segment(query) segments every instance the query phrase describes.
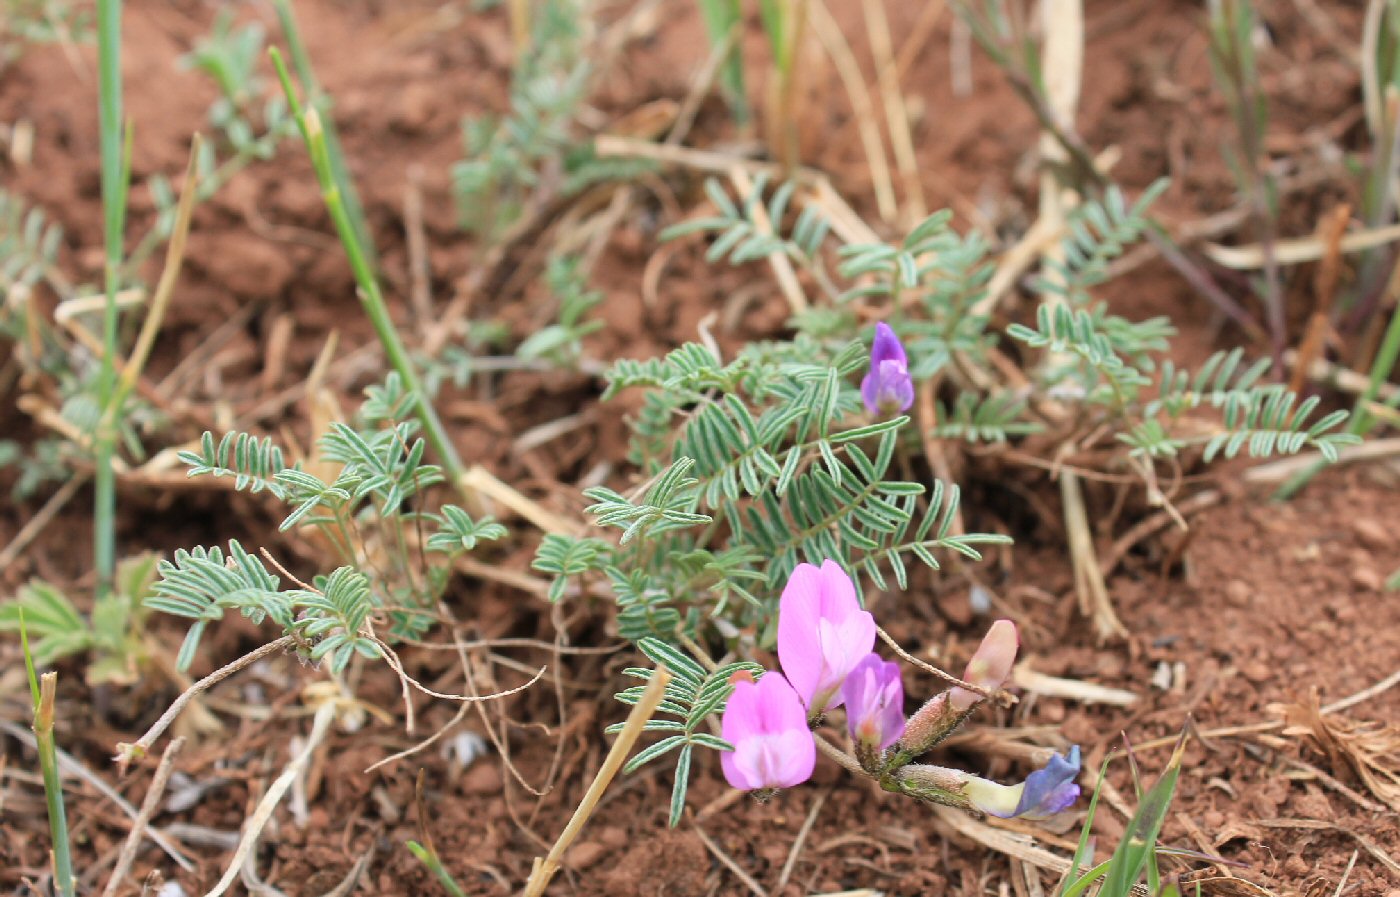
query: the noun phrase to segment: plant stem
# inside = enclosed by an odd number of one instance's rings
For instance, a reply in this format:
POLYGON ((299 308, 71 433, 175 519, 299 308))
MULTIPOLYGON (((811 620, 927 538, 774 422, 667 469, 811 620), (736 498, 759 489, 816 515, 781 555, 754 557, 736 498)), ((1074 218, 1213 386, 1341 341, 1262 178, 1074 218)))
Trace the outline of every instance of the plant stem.
MULTIPOLYGON (((371 269, 378 270, 378 260, 362 204, 351 180, 334 124, 327 113, 324 123, 324 130, 327 160, 335 182, 339 187, 347 216, 361 249, 371 269)), ((289 0, 272 0, 281 28, 287 41, 289 54, 299 79, 308 93, 308 104, 321 111, 326 109, 325 95, 321 89, 303 41, 289 0)))
POLYGON ((350 216, 345 200, 349 188, 338 181, 331 159, 329 143, 319 115, 314 107, 304 107, 299 100, 280 52, 273 47, 270 52, 294 117, 297 122, 311 157, 328 211, 333 221, 359 287, 358 295, 391 364, 415 399, 416 410, 427 440, 437 455, 450 480, 461 489, 466 472, 447 432, 432 405, 393 322, 369 257, 350 216))
MULTIPOLYGON (((103 350, 97 386, 100 406, 106 408, 116 389, 115 357, 117 352, 118 317, 116 299, 119 283, 122 252, 125 197, 122 125, 122 90, 120 60, 121 38, 121 0, 97 0, 101 177, 105 243, 105 301, 103 321, 103 350)), ((110 591, 115 565, 115 473, 113 467, 116 437, 115 427, 99 427, 95 440, 94 564, 96 575, 96 594, 99 599, 110 591)))
POLYGON ((33 729, 41 769, 50 826, 55 890, 59 897, 72 897, 76 896, 66 815, 53 730, 54 724, 57 672, 44 673, 40 684, 35 682, 33 664, 26 635, 23 640, 25 663, 35 701, 33 708, 33 729))

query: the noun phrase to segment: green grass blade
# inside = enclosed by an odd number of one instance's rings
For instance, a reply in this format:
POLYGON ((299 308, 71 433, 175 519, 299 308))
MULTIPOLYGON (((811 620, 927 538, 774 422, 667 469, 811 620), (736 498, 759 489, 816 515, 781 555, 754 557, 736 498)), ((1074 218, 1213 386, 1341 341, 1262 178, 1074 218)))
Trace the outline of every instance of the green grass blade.
POLYGON ((1104 897, 1129 897, 1132 887, 1140 878, 1149 862, 1173 797, 1180 770, 1185 747, 1185 733, 1183 733, 1165 770, 1155 785, 1147 792, 1113 856, 1100 893, 1104 897))

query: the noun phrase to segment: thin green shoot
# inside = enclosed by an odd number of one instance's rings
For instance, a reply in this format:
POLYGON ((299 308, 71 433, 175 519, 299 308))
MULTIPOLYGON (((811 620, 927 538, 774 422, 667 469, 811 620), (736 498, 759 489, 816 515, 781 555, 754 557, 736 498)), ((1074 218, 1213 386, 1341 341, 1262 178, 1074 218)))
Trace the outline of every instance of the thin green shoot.
POLYGON ((411 840, 405 843, 409 850, 434 876, 444 889, 453 897, 465 897, 465 892, 442 863, 436 852, 429 847, 425 847, 417 841, 411 840))
POLYGON ((408 849, 434 876, 444 889, 453 897, 465 897, 465 892, 442 863, 427 825, 427 815, 423 798, 424 782, 424 770, 420 768, 415 782, 414 799, 420 841, 411 840, 405 843, 408 849))
POLYGON ((301 103, 281 54, 275 47, 269 51, 293 115, 307 147, 323 194, 323 198, 351 265, 358 287, 359 297, 381 343, 390 364, 402 379, 407 391, 413 396, 415 409, 429 443, 437 454, 449 478, 460 488, 465 471, 451 439, 432 405, 391 317, 371 261, 348 212, 345 201, 346 192, 336 178, 326 132, 316 108, 301 103))
POLYGON ((57 672, 50 672, 37 676, 21 611, 20 626, 22 649, 32 699, 33 727, 41 770, 50 825, 55 893, 61 897, 73 897, 77 894, 72 865, 71 849, 54 736, 54 726, 57 672))
MULTIPOLYGON (((1091 832, 1108 766, 1115 757, 1107 757, 1099 770, 1098 785, 1093 793, 1069 874, 1058 892, 1058 897, 1082 897, 1097 883, 1100 897, 1130 897, 1133 886, 1145 877, 1149 894, 1163 893, 1157 854, 1167 852, 1157 844, 1157 840, 1172 800, 1184 753, 1185 737, 1183 733, 1164 772, 1153 787, 1143 795, 1139 786, 1140 803, 1120 843, 1108 860, 1092 866, 1093 848, 1091 832)), ((1134 782, 1138 780, 1134 761, 1134 782)))
POLYGON ((293 12, 290 0, 272 0, 287 44, 292 63, 302 84, 308 93, 308 103, 321 113, 327 162, 341 193, 341 201, 360 248, 372 270, 377 270, 378 264, 376 251, 361 202, 348 171, 336 128, 331 116, 325 113, 328 107, 327 98, 317 79, 293 12))
POLYGON ((720 83, 726 100, 733 111, 736 124, 742 128, 750 122, 751 112, 747 98, 742 49, 734 34, 743 27, 743 15, 739 0, 697 0, 711 45, 717 51, 727 45, 725 56, 719 74, 720 83))
MULTIPOLYGON (((105 299, 102 331, 103 349, 97 385, 100 404, 105 408, 116 393, 116 367, 118 319, 116 296, 119 291, 131 136, 128 130, 124 146, 120 58, 121 42, 121 0, 99 0, 97 7, 101 188, 104 216, 105 260, 104 269, 105 299)), ((110 590, 115 568, 115 474, 113 463, 117 436, 113 427, 105 427, 95 434, 94 562, 96 574, 96 593, 99 599, 110 590)))

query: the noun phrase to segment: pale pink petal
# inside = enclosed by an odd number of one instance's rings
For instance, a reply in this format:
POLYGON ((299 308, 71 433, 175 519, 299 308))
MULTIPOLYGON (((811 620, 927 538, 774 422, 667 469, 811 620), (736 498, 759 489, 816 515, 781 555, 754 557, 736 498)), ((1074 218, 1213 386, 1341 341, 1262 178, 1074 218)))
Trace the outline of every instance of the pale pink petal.
POLYGON ((815 742, 807 723, 805 710, 798 696, 780 673, 765 673, 757 684, 746 681, 738 682, 726 708, 721 726, 722 736, 734 746, 734 750, 721 753, 721 764, 726 779, 733 787, 743 790, 794 786, 809 778, 815 761, 815 742))
POLYGON ((835 560, 825 559, 820 569, 821 597, 820 613, 823 618, 840 621, 851 615, 862 611, 853 580, 835 560))
POLYGON ((817 689, 822 670, 822 651, 819 633, 819 622, 823 596, 822 579, 819 569, 809 564, 799 564, 790 577, 780 599, 778 627, 778 654, 781 667, 789 682, 804 703, 809 704, 817 689))
MULTIPOLYGON (((967 667, 963 679, 983 688, 994 690, 1002 687, 1011 674, 1019 644, 1019 639, 1015 625, 1012 621, 1003 619, 992 624, 967 667)), ((950 692, 950 704, 961 713, 983 699, 981 695, 956 687, 950 692)))
POLYGON ((798 695, 781 673, 767 672, 761 678, 757 686, 760 710, 762 717, 762 730, 766 735, 792 730, 808 730, 807 713, 798 695))
POLYGON ((735 683, 733 691, 727 702, 721 721, 721 736, 732 744, 736 744, 745 737, 763 733, 762 703, 758 684, 748 680, 740 680, 735 683))
POLYGON ((756 738, 738 742, 734 751, 726 751, 721 754, 721 765, 726 781, 733 787, 739 790, 748 791, 763 787, 763 779, 756 773, 757 762, 753 754, 760 749, 756 738))
POLYGON ((774 781, 782 787, 793 787, 807 781, 813 773, 816 756, 815 740, 810 731, 805 726, 802 730, 791 729, 772 739, 772 746, 776 757, 774 781))

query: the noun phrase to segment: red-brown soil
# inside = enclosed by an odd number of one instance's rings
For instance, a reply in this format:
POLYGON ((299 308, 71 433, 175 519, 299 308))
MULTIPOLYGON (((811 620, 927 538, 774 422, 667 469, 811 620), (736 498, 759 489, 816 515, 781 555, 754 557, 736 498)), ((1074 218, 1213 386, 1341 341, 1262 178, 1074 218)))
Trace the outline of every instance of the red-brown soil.
MULTIPOLYGON (((1343 755, 1291 729, 1218 730, 1284 720, 1285 705, 1326 704, 1359 692, 1400 668, 1400 602, 1380 584, 1400 563, 1399 470, 1381 465, 1330 471, 1292 504, 1274 504, 1238 485, 1238 467, 1220 474, 1221 504, 1193 518, 1189 539, 1170 529, 1134 548, 1108 583, 1132 639, 1100 648, 1077 612, 1063 538, 1039 508, 1057 494, 1043 472, 969 467, 969 526, 1010 530, 1019 545, 994 559, 996 587, 1020 622, 1035 671, 1130 690, 1141 698, 1127 709, 1042 697, 978 719, 973 732, 1037 726, 1041 745, 1082 744, 1089 770, 1127 733, 1149 775, 1167 758, 1163 740, 1190 722, 1194 737, 1163 842, 1241 863, 1216 872, 1206 892, 1258 893, 1225 874, 1282 894, 1329 894, 1358 849, 1345 894, 1394 895, 1400 887, 1400 828, 1343 755), (1163 663, 1180 674, 1166 690, 1150 684, 1163 663)), ((539 798, 513 780, 494 749, 464 767, 435 747, 371 774, 361 770, 418 739, 405 733, 396 679, 380 670, 360 683, 359 696, 388 714, 355 732, 335 731, 313 761, 304 820, 283 806, 256 851, 256 875, 290 895, 330 895, 364 857, 358 894, 429 895, 438 887, 402 845, 419 834, 413 782, 422 768, 427 828, 455 877, 470 894, 513 893, 563 826, 601 760, 627 654, 554 654, 548 644, 618 645, 600 608, 550 607, 499 584, 460 579, 448 593, 465 637, 541 639, 545 646, 478 655, 485 686, 512 687, 547 662, 550 679, 485 711, 509 736, 513 764, 539 798)), ((870 888, 889 894, 1031 894, 1019 864, 951 833, 924 807, 857 785, 833 766, 765 806, 733 801, 710 756, 695 769, 688 819, 674 832, 664 828, 669 775, 650 771, 616 782, 570 855, 553 892, 617 895, 748 893, 702 841, 696 826, 770 894, 814 802, 824 801, 782 895, 870 888)), ((409 317, 404 195, 412 176, 421 183, 433 298, 440 308, 480 276, 481 253, 455 226, 448 168, 461 155, 461 117, 503 107, 511 46, 503 13, 471 13, 469 4, 303 1, 297 10, 368 208, 395 307, 414 342, 424 334, 409 317)), ((157 383, 231 317, 246 315, 170 408, 179 441, 198 434, 206 418, 242 413, 302 379, 334 330, 341 358, 371 345, 329 381, 347 402, 380 373, 381 364, 300 145, 289 141, 274 161, 251 166, 197 212, 184 276, 147 377, 157 383), (292 327, 283 356, 268 357, 271 334, 292 327)), ((1199 3, 1124 0, 1090 3, 1081 132, 1090 146, 1121 149, 1114 175, 1132 192, 1165 174, 1175 179, 1161 206, 1168 221, 1193 221, 1234 205, 1235 189, 1218 150, 1230 127, 1207 66, 1199 3)), ((927 203, 1013 238, 1033 218, 1035 121, 976 50, 969 96, 953 94, 947 16, 906 74, 927 203)), ((599 384, 580 375, 515 373, 444 396, 443 408, 461 453, 555 510, 575 515, 584 503, 574 483, 601 461, 625 473, 623 405, 599 406, 599 384), (582 410, 586 421, 567 437, 521 453, 512 440, 531 427, 582 410)), ((148 845, 136 863, 200 893, 216 882, 230 855, 190 834, 235 834, 308 725, 297 693, 310 676, 290 658, 277 658, 217 690, 222 733, 193 737, 177 768, 205 790, 188 810, 158 813, 157 826, 179 825, 198 870, 187 875, 148 845)), ((31 121, 36 145, 29 165, 0 162, 5 185, 65 226, 64 267, 74 281, 95 281, 101 268, 93 50, 36 47, 0 73, 0 122, 31 121)), ((607 327, 588 342, 597 358, 652 355, 695 335, 698 322, 741 290, 753 299, 719 336, 726 345, 781 331, 786 305, 763 269, 711 270, 692 248, 677 252, 652 303, 640 287, 664 214, 649 206, 618 227, 593 273, 607 327)), ((1358 46, 1361 4, 1260 2, 1275 45, 1260 56, 1273 111, 1270 150, 1302 167, 1322 165, 1324 143, 1362 147, 1357 69, 1299 10, 1315 10, 1358 46)), ((125 34, 128 113, 136 123, 131 233, 144 233, 153 207, 142 181, 159 172, 175 180, 215 91, 210 82, 173 66, 212 22, 214 3, 129 2, 125 34)), ((168 483, 121 486, 120 546, 127 552, 241 540, 275 546, 308 569, 317 558, 304 545, 273 543, 274 511, 257 499, 168 483)), ((152 763, 120 780, 109 760, 115 744, 138 735, 175 695, 163 678, 126 690, 84 688, 77 664, 63 664, 58 743, 139 805, 152 763)), ((693 5, 673 0, 600 82, 596 103, 606 120, 658 98, 682 99, 706 51, 693 5)), ((812 57, 802 115, 802 152, 873 220, 869 175, 840 84, 821 55, 812 57)), ((874 613, 912 649, 930 650, 956 670, 980 635, 963 581, 951 576, 874 600, 874 613)), ((49 843, 33 755, 7 736, 0 740, 0 888, 19 890, 44 874, 49 843)), ((1153 262, 1104 290, 1121 314, 1171 314, 1185 333, 1177 356, 1188 363, 1237 338, 1167 266, 1153 262)), ((12 568, 0 572, 6 592, 32 575, 90 588, 88 493, 82 492, 12 568)), ((79 872, 90 890, 103 885, 129 823, 110 802, 76 780, 67 791, 79 872)), ((518 339, 544 320, 530 288, 472 296, 471 318, 503 320, 518 339)), ((1310 233, 1321 213, 1355 191, 1339 178, 1284 199, 1281 219, 1288 234, 1310 233)), ((233 619, 207 640, 196 674, 232 659, 264 635, 233 619)), ((15 645, 0 645, 0 718, 27 720, 15 645)), ((414 675, 449 692, 462 684, 453 652, 406 651, 414 675)), ((1386 690, 1330 718, 1337 726, 1400 720, 1400 690, 1386 690)), ((948 759, 996 776, 1024 775, 1019 765, 966 741, 948 759)), ((305 403, 297 400, 257 419, 252 426, 306 438, 305 403)), ((859 2, 837 2, 834 11, 869 71, 859 2)), ((693 140, 703 146, 729 131, 722 107, 706 105, 693 140)), ((418 738, 450 721, 452 706, 418 700, 418 738)), ((4 543, 38 508, 43 496, 0 512, 4 543)), ((527 536, 490 559, 505 569, 524 569, 533 550, 527 536)), ((6 396, 0 426, 24 440, 38 432, 6 396)), ((1099 812, 1100 845, 1116 843, 1125 818, 1112 806, 1099 812)), ((888 4, 895 35, 909 33, 921 4, 888 4)), ((161 621, 156 635, 173 653, 180 627, 161 621)), ((1090 489, 1091 509, 1108 514, 1115 496, 1090 489)), ((745 49, 758 69, 763 45, 754 24, 745 49)), ((1120 762, 1109 781, 1131 799, 1131 780, 1120 762)), ((1120 519, 1099 535, 1104 547, 1136 520, 1120 519)), ((473 713, 455 732, 483 732, 473 713)))

